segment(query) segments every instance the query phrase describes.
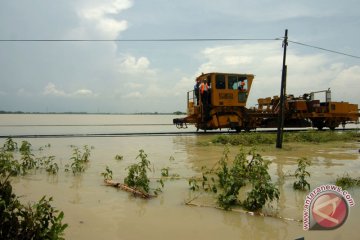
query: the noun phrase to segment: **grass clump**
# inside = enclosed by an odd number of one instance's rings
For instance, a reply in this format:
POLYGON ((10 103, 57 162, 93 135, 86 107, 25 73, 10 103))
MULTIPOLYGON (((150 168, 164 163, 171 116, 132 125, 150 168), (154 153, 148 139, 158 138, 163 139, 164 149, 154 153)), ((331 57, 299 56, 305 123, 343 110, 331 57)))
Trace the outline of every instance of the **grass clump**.
MULTIPOLYGON (((360 133, 353 131, 342 132, 326 131, 317 131, 309 130, 311 131, 295 132, 286 132, 283 137, 283 141, 289 143, 293 142, 308 143, 324 143, 334 141, 349 141, 356 140, 360 138, 360 133)), ((269 133, 253 132, 248 133, 244 133, 227 135, 216 135, 211 141, 212 143, 217 144, 223 144, 250 146, 264 144, 275 144, 276 140, 276 133, 269 133)))
POLYGON ((287 142, 299 142, 320 143, 324 143, 334 141, 349 141, 359 139, 360 135, 359 133, 353 131, 345 132, 323 131, 314 131, 313 130, 309 131, 292 133, 285 133, 284 136, 284 141, 287 142))
POLYGON ((276 136, 275 134, 263 133, 254 133, 250 132, 252 133, 246 133, 227 135, 218 135, 213 138, 211 142, 217 144, 224 144, 224 145, 228 144, 236 146, 238 145, 249 146, 261 144, 275 144, 276 140, 276 136))
POLYGON ((340 188, 346 189, 357 186, 360 186, 360 178, 353 178, 347 173, 342 176, 343 177, 338 177, 336 180, 336 185, 342 187, 340 188))

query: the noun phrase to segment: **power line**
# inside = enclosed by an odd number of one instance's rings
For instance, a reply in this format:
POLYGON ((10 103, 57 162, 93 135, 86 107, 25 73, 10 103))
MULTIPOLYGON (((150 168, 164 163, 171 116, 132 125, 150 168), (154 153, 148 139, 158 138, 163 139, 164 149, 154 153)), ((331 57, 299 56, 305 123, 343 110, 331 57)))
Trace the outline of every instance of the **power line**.
MULTIPOLYGON (((0 39, 0 43, 3 42, 209 42, 230 41, 275 41, 282 40, 282 38, 156 38, 154 39, 0 39)), ((360 59, 360 57, 358 56, 345 53, 320 47, 307 44, 299 42, 288 40, 289 42, 307 47, 313 48, 333 53, 350 57, 360 59)))
POLYGON ((0 39, 0 42, 193 42, 214 41, 272 41, 281 40, 281 38, 168 38, 162 39, 158 38, 160 39, 0 39))
POLYGON ((328 49, 316 46, 314 46, 307 44, 302 43, 294 41, 288 40, 288 42, 289 42, 300 45, 308 47, 317 49, 329 52, 338 54, 346 56, 360 59, 360 57, 358 56, 353 55, 341 52, 328 49))

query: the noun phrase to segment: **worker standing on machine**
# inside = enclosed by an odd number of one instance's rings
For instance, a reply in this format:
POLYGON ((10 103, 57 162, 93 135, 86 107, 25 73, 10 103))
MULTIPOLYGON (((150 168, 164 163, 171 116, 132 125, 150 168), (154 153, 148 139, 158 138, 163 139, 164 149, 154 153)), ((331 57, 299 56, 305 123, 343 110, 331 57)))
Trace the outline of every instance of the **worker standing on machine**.
POLYGON ((209 98, 208 100, 209 94, 209 87, 206 79, 204 80, 202 80, 200 86, 201 104, 202 104, 204 115, 205 113, 205 119, 208 119, 209 115, 209 98))
POLYGON ((240 91, 246 91, 245 88, 245 81, 243 80, 241 80, 238 88, 240 91))
POLYGON ((196 82, 194 86, 194 90, 196 99, 196 105, 199 105, 199 98, 200 84, 200 80, 198 79, 196 79, 196 82))

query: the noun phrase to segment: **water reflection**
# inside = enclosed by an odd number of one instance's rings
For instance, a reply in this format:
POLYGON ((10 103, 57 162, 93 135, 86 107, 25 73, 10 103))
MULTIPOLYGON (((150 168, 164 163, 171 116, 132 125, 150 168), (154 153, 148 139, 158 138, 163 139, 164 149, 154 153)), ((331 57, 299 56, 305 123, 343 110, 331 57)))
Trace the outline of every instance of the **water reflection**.
POLYGON ((48 174, 47 179, 46 177, 47 182, 53 185, 57 185, 59 181, 59 176, 56 174, 48 174))
POLYGON ((79 174, 72 177, 72 181, 70 187, 72 189, 72 193, 70 198, 69 201, 74 204, 80 204, 82 199, 80 194, 82 187, 83 175, 82 175, 79 174))

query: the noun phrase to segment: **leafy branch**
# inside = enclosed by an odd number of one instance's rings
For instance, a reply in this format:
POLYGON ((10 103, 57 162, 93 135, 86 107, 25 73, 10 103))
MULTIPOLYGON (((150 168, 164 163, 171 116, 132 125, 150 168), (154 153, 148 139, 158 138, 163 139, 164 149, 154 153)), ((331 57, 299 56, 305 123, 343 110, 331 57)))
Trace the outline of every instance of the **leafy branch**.
POLYGON ((299 159, 298 160, 298 167, 295 171, 295 178, 298 179, 293 185, 293 188, 297 190, 305 190, 307 187, 309 191, 310 189, 310 185, 308 181, 305 179, 308 177, 310 177, 310 173, 305 169, 312 164, 311 163, 307 158, 301 158, 299 159))
MULTIPOLYGON (((227 210, 234 206, 238 205, 243 207, 248 210, 255 211, 260 210, 265 204, 267 202, 279 199, 279 191, 275 185, 271 182, 271 178, 268 172, 268 166, 270 162, 265 160, 253 149, 247 155, 242 148, 239 153, 235 156, 234 160, 230 161, 229 156, 230 150, 226 145, 222 158, 209 170, 205 167, 202 168, 201 188, 206 192, 210 192, 216 195, 218 205, 224 209, 227 210), (250 192, 247 193, 247 198, 241 202, 239 198, 240 189, 247 184, 250 184, 252 188, 250 192), (250 160, 247 159, 248 155, 250 156, 250 160)), ((201 190, 197 178, 194 177, 189 180, 190 189, 194 191, 201 190)))

